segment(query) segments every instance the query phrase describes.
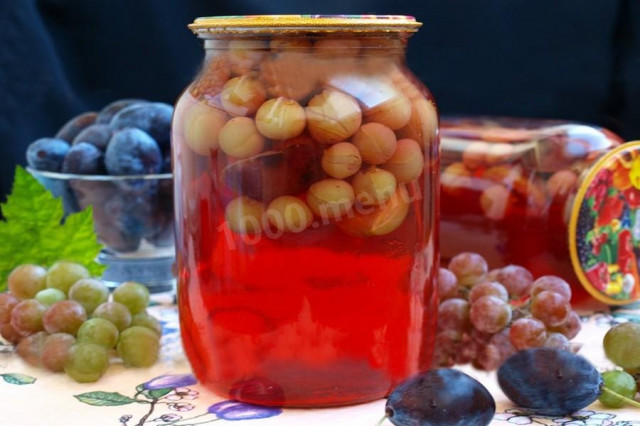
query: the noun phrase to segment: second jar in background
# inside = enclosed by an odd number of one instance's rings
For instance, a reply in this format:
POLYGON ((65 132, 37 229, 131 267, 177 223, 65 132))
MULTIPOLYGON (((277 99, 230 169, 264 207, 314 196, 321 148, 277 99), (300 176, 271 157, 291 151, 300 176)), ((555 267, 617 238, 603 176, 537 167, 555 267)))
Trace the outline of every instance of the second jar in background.
POLYGON ((514 264, 525 266, 537 277, 544 275, 559 275, 573 286, 573 304, 578 307, 592 305, 596 301, 612 305, 628 304, 640 298, 640 282, 637 259, 640 252, 640 159, 638 143, 623 144, 619 137, 606 129, 575 123, 559 121, 486 117, 482 118, 447 118, 442 123, 442 155, 441 254, 444 262, 460 251, 475 251, 481 253, 493 268, 514 264))

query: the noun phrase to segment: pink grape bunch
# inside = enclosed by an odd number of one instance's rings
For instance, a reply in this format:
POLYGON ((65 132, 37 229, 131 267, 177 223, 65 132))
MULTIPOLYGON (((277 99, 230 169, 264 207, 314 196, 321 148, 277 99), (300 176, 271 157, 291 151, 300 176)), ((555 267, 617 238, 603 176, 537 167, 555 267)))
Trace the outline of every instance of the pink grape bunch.
POLYGON ((95 382, 105 373, 112 361, 119 358, 127 367, 147 367, 153 365, 158 357, 162 328, 158 320, 147 312, 149 301, 149 291, 144 285, 133 282, 122 283, 110 294, 106 285, 100 280, 91 278, 87 269, 79 264, 62 261, 54 264, 48 270, 40 266, 28 264, 18 266, 10 274, 7 281, 9 292, 0 293, 0 336, 9 343, 15 344, 18 355, 29 364, 56 372, 64 372, 77 382, 95 382))
POLYGON ((452 257, 447 268, 439 269, 438 286, 439 301, 438 322, 433 366, 442 367, 471 363, 476 368, 489 371, 497 369, 506 358, 520 350, 538 347, 547 347, 571 351, 571 341, 581 329, 580 318, 570 305, 571 289, 568 283, 559 277, 547 275, 535 279, 526 268, 516 265, 510 265, 497 269, 489 270, 486 260, 477 253, 465 252, 452 257))

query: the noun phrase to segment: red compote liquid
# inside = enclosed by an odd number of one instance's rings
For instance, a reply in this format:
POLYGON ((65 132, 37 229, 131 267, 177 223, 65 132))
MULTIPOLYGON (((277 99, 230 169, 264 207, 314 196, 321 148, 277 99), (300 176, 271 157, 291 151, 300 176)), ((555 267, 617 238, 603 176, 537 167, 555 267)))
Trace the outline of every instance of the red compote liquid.
MULTIPOLYGON (((418 202, 413 204, 403 224, 391 234, 372 238, 351 237, 332 223, 272 239, 264 235, 253 239, 233 233, 225 224, 224 205, 211 176, 217 173, 216 168, 191 176, 187 167, 176 179, 193 179, 182 188, 191 188, 178 196, 186 200, 179 213, 179 303, 183 342, 197 377, 218 392, 251 403, 297 406, 330 406, 366 401, 385 396, 399 381, 426 368, 431 357, 435 304, 432 285, 437 267, 424 262, 435 250, 430 229, 434 218, 425 215, 418 202)), ((194 158, 193 171, 199 169, 194 158)))
POLYGON ((284 40, 294 47, 281 53, 282 40, 252 39, 243 44, 209 44, 204 68, 176 105, 172 131, 177 227, 178 293, 182 338, 187 355, 199 382, 225 397, 263 405, 309 407, 346 405, 384 398, 399 382, 431 366, 437 307, 434 283, 438 272, 437 211, 439 169, 436 107, 426 89, 403 67, 403 41, 388 35, 384 33, 373 37, 368 51, 364 41, 319 34, 308 40, 284 40))

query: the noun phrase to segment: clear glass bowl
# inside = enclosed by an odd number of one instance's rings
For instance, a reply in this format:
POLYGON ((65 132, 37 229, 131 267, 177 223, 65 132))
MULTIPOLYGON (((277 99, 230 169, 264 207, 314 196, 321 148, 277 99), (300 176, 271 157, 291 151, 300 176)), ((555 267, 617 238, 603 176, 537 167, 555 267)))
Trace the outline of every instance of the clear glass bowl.
POLYGON ((171 270, 175 253, 174 248, 173 180, 172 173, 135 176, 79 175, 40 171, 29 168, 29 172, 55 196, 62 198, 65 214, 71 214, 92 206, 96 233, 99 240, 105 246, 99 260, 109 266, 102 279, 117 282, 132 280, 143 282, 157 291, 161 287, 165 290, 169 289, 169 281, 173 281, 171 270))

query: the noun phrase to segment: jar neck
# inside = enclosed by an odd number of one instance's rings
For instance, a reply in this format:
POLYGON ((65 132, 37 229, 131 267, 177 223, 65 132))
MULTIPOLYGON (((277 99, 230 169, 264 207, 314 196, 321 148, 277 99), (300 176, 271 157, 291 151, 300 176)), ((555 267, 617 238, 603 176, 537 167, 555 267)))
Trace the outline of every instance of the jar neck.
POLYGON ((376 34, 334 33, 321 34, 261 35, 257 36, 223 35, 210 36, 204 39, 205 57, 215 56, 223 52, 234 51, 254 52, 264 54, 302 54, 320 58, 351 57, 374 57, 387 59, 394 62, 404 62, 407 42, 407 37, 402 34, 376 34))

